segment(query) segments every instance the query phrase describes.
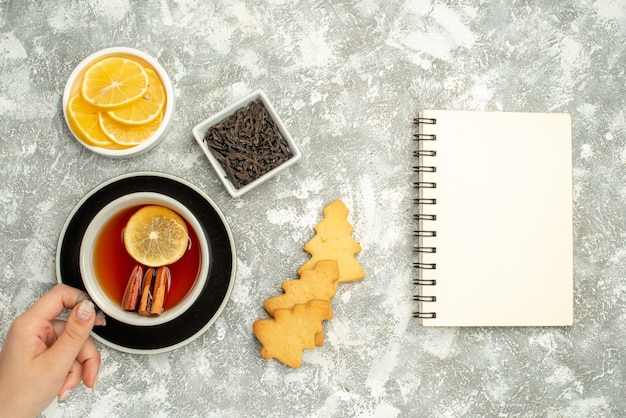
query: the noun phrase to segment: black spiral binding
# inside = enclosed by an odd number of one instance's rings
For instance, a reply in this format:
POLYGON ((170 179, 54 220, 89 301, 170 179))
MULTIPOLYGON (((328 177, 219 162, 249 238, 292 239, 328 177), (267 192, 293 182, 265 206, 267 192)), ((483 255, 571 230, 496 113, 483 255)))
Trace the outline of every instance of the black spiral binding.
MULTIPOLYGON (((434 182, 430 182, 422 181, 422 173, 432 173, 436 172, 436 165, 425 165, 423 161, 423 157, 436 157, 436 150, 423 149, 426 141, 437 141, 436 134, 426 134, 419 132, 413 136, 414 140, 418 143, 418 149, 413 151, 413 155, 417 160, 417 165, 413 167, 413 172, 417 173, 418 177, 418 181, 413 183, 413 187, 418 190, 418 197, 414 198, 414 203, 417 207, 417 213, 412 216, 418 227, 414 232, 418 242, 414 247, 414 251, 418 256, 418 261, 413 263, 413 267, 418 270, 418 277, 412 282, 419 287, 418 294, 413 296, 413 300, 419 302, 419 307, 417 311, 413 313, 413 317, 421 319, 432 319, 436 318, 436 312, 423 310, 423 303, 429 303, 436 302, 436 296, 430 296, 422 294, 423 286, 436 286, 436 280, 432 279, 427 279, 423 277, 424 270, 436 270, 436 263, 428 263, 422 261, 422 254, 432 254, 436 253, 436 247, 432 246, 426 246, 422 244, 422 238, 433 238, 437 236, 436 231, 422 230, 422 221, 436 221, 436 215, 427 213, 429 205, 436 205, 436 199, 431 197, 427 198, 422 196, 422 190, 427 189, 435 189, 438 185, 434 182)), ((419 127, 423 124, 436 124, 436 119, 428 118, 415 118, 414 123, 419 127)))

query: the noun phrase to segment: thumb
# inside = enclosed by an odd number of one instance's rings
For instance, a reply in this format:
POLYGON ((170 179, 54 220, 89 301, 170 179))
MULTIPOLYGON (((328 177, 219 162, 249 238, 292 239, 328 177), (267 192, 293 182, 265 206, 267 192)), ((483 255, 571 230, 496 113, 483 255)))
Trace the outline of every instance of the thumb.
POLYGON ((82 347, 89 337, 95 322, 95 308, 93 303, 88 300, 83 300, 73 308, 66 322, 64 329, 58 336, 57 340, 47 352, 52 357, 58 362, 61 368, 67 366, 66 371, 70 368, 82 347))

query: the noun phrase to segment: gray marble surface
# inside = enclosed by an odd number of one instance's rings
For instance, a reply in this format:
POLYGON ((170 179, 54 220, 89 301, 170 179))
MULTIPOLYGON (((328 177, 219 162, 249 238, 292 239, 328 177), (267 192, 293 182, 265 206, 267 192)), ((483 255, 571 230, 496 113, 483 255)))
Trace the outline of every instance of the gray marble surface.
POLYGON ((50 404, 43 417, 218 417, 253 416, 288 417, 378 417, 477 416, 618 417, 626 415, 626 243, 626 115, 626 3, 622 0, 513 1, 297 1, 279 0, 202 2, 198 1, 63 0, 47 2, 1 0, 0 5, 0 237, 0 342, 14 318, 55 283, 56 245, 63 222, 81 197, 101 182, 123 173, 147 170, 163 171, 189 180, 210 195, 226 215, 237 245, 237 277, 230 301, 216 323, 194 342, 167 354, 139 355, 122 353, 99 344, 103 361, 96 392, 78 387, 67 400, 50 404), (570 112, 573 117, 573 163, 575 262, 575 324, 570 328, 424 329, 412 317, 412 174, 412 118, 423 108, 570 112), (64 84, 75 65, 92 52, 110 46, 133 46, 157 58, 172 78, 178 109, 166 139, 155 150, 131 160, 102 158, 79 146, 66 128, 60 104, 64 84), (311 237, 324 205, 336 198, 344 199, 362 249, 359 259, 368 275, 362 282, 342 286, 334 301, 335 318, 325 324, 326 345, 305 353, 303 368, 295 370, 262 358, 250 325, 264 316, 262 301, 279 293, 281 284, 308 258, 301 248, 311 237), (228 195, 192 137, 191 127, 255 89, 265 90, 305 155, 301 163, 259 188, 235 200, 228 195))

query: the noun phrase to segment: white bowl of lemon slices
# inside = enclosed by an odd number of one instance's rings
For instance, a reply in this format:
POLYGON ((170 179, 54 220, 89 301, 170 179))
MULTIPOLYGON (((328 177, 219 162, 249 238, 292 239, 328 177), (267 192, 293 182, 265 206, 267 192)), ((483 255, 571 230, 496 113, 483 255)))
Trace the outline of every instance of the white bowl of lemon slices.
POLYGON ((88 56, 73 70, 65 86, 62 102, 65 121, 74 137, 84 146, 94 152, 105 156, 122 158, 138 155, 151 149, 163 139, 173 117, 174 109, 174 98, 171 80, 161 65, 151 56, 141 51, 126 47, 111 47, 96 52, 88 56))

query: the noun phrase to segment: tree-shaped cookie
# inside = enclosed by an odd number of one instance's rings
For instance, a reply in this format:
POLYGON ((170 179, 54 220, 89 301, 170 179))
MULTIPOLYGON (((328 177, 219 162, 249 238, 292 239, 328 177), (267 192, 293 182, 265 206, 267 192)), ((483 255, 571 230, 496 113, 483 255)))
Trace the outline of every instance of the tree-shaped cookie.
POLYGON ((253 332, 262 345, 260 352, 265 359, 274 358, 293 368, 301 368, 303 349, 314 349, 319 341, 319 335, 323 335, 323 325, 322 321, 332 319, 333 315, 329 300, 318 300, 314 299, 305 304, 294 305, 292 309, 277 309, 274 313, 274 318, 266 318, 258 320, 253 324, 253 332))
POLYGON ((347 219, 349 212, 342 200, 337 199, 325 207, 323 211, 324 217, 315 227, 316 234, 304 247, 305 251, 311 254, 311 258, 297 271, 301 275, 303 271, 312 269, 319 260, 337 260, 339 272, 339 282, 349 282, 364 279, 365 273, 354 256, 361 251, 361 247, 352 237, 353 228, 347 219))
POLYGON ((293 280, 288 280, 282 283, 283 294, 267 299, 264 303, 264 307, 269 314, 273 317, 275 309, 290 309, 297 304, 305 304, 309 301, 314 299, 329 300, 335 295, 338 285, 339 274, 338 265, 335 260, 321 260, 315 264, 314 269, 302 271, 300 278, 293 280))

